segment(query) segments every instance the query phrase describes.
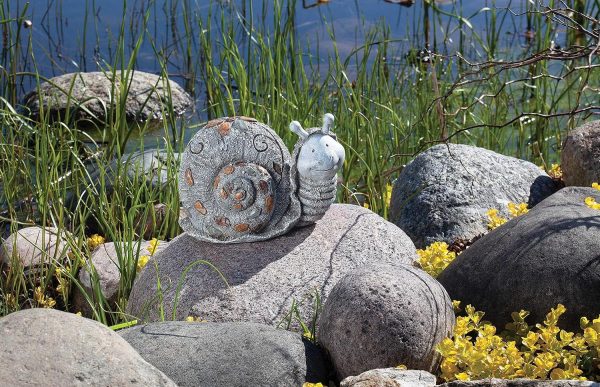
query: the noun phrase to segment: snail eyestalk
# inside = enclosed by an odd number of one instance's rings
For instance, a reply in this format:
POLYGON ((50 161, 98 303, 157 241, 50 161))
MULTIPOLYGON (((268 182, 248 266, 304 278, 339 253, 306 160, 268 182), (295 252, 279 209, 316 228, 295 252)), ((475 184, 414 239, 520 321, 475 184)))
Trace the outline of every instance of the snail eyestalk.
POLYGON ((323 122, 322 133, 327 134, 329 134, 334 122, 334 116, 330 113, 326 113, 323 118, 323 122))
POLYGON ((306 132, 298 121, 292 121, 289 126, 290 130, 299 136, 300 138, 305 139, 309 136, 308 132, 306 132))

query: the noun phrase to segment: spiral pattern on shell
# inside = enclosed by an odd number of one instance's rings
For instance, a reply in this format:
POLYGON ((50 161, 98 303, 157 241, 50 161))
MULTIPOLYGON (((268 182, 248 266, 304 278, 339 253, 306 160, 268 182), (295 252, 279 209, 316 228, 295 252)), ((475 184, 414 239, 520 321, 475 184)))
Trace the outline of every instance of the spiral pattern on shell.
POLYGON ((211 121, 192 138, 183 154, 179 186, 181 201, 186 217, 179 222, 185 231, 202 240, 214 242, 246 242, 268 239, 286 232, 296 223, 300 216, 300 204, 294 193, 297 188, 290 177, 291 155, 279 137, 267 126, 247 117, 231 117, 211 121))

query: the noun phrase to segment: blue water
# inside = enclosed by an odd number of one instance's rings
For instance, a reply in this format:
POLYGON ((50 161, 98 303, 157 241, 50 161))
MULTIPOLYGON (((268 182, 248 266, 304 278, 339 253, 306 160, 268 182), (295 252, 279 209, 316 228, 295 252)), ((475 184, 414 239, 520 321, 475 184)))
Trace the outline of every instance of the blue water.
MULTIPOLYGON (((236 21, 235 35, 241 50, 253 41, 248 26, 264 31, 273 31, 273 0, 232 0, 228 1, 190 0, 168 0, 164 1, 130 0, 124 5, 123 0, 59 0, 37 1, 11 0, 6 6, 11 17, 30 20, 33 27, 22 30, 23 52, 18 56, 24 74, 37 72, 47 78, 77 71, 95 71, 116 66, 126 66, 138 38, 143 35, 143 42, 136 59, 135 69, 160 74, 161 68, 156 56, 167 60, 169 77, 192 92, 197 102, 195 122, 206 119, 202 85, 198 75, 201 55, 198 51, 198 40, 202 33, 199 20, 205 25, 208 18, 213 17, 213 28, 219 28, 221 16, 236 21), (121 61, 116 56, 118 40, 122 24, 126 38, 125 56, 121 61), (148 19, 144 36, 144 16, 148 19)), ((394 54, 389 60, 391 65, 401 65, 410 50, 428 47, 438 53, 451 57, 461 46, 463 55, 473 61, 485 59, 485 53, 480 42, 485 42, 490 32, 486 30, 493 9, 497 12, 498 24, 499 47, 511 53, 523 52, 529 49, 523 36, 527 28, 525 15, 515 16, 506 9, 518 14, 525 12, 527 0, 470 0, 442 1, 437 3, 438 10, 429 9, 429 27, 426 34, 424 24, 426 10, 421 0, 411 7, 405 7, 382 0, 331 0, 327 3, 314 6, 316 0, 290 2, 295 8, 294 26, 303 51, 314 58, 316 53, 325 66, 336 48, 342 60, 364 43, 365 37, 374 27, 383 25, 388 28, 394 54), (448 15, 463 15, 461 30, 458 17, 448 15)), ((35 87, 35 78, 25 74, 19 82, 21 96, 35 87)), ((156 140, 150 135, 147 142, 151 143, 156 140)), ((282 1, 285 10, 289 2, 282 1)), ((217 48, 220 42, 212 42, 217 48)))

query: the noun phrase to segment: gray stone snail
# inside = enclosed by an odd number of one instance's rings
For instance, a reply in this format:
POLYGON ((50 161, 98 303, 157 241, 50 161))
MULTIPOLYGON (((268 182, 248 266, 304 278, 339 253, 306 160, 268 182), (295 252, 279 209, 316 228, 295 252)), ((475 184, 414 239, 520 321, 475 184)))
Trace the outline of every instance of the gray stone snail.
POLYGON ((291 122, 290 130, 300 136, 291 155, 283 142, 272 129, 252 118, 242 116, 221 118, 210 121, 190 140, 182 156, 179 179, 180 198, 185 215, 179 223, 185 232, 200 240, 218 243, 236 243, 266 240, 286 233, 294 227, 302 227, 313 223, 320 219, 335 200, 337 184, 337 173, 342 166, 345 158, 345 150, 330 130, 335 117, 329 113, 324 116, 322 127, 304 130, 298 121, 291 122))

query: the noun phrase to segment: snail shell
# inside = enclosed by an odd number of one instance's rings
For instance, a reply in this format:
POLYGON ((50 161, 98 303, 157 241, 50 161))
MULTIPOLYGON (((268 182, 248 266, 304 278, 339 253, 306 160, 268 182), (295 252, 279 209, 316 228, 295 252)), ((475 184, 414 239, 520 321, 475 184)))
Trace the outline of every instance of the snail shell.
POLYGON ((180 172, 179 189, 182 205, 187 215, 180 223, 184 231, 201 240, 212 242, 232 243, 265 240, 285 233, 297 223, 300 217, 301 207, 296 194, 297 189, 295 180, 291 178, 292 158, 284 143, 271 128, 249 117, 231 117, 210 121, 191 139, 182 157, 180 172))

